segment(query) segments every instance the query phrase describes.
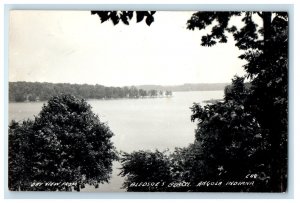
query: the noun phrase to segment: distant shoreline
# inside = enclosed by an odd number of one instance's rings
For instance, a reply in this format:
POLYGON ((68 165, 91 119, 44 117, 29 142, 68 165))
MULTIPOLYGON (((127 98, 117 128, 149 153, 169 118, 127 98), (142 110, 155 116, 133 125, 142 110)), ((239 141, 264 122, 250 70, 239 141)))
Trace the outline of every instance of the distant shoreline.
MULTIPOLYGON (((175 95, 167 97, 165 96, 158 97, 160 96, 154 97, 148 97, 130 98, 125 97, 123 98, 98 98, 100 99, 92 98, 82 98, 88 101, 99 100, 107 101, 116 100, 129 100, 146 99, 157 99, 170 98, 175 97, 173 96, 175 95)), ((7 103, 32 103, 43 102, 47 102, 47 100, 31 101, 25 100, 27 101, 19 101, 21 102, 15 101, 10 101, 7 103)), ((224 91, 222 90, 191 90, 187 91, 175 91, 172 93, 181 92, 205 92, 210 91, 208 92, 215 91, 224 91)), ((224 99, 211 99, 209 100, 205 100, 202 102, 207 103, 212 103, 221 101, 224 99)))
POLYGON ((188 83, 181 85, 171 86, 149 85, 136 86, 114 87, 109 87, 101 85, 76 84, 62 83, 51 83, 43 82, 45 83, 35 82, 9 82, 9 102, 23 102, 27 101, 31 102, 40 101, 46 101, 53 96, 61 94, 71 94, 77 97, 87 99, 99 99, 106 100, 127 98, 131 99, 146 98, 152 98, 171 97, 173 92, 201 91, 217 91, 224 90, 228 83, 216 83, 208 84, 210 83, 188 84, 188 83))

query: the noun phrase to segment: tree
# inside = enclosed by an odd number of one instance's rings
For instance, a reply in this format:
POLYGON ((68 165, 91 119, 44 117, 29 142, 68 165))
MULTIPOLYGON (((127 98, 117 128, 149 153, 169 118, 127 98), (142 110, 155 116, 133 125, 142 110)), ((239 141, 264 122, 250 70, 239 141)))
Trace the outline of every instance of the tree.
POLYGON ((163 96, 163 92, 164 91, 160 90, 158 92, 159 97, 162 97, 163 96))
POLYGON ((32 179, 32 173, 30 173, 30 168, 31 148, 30 142, 29 140, 31 135, 33 135, 32 128, 33 122, 29 120, 23 121, 20 125, 17 121, 12 120, 9 126, 9 130, 8 134, 9 138, 8 143, 9 141, 8 168, 8 184, 9 190, 15 191, 18 190, 30 190, 30 182, 32 179))
POLYGON ((28 100, 31 102, 36 101, 36 96, 34 94, 30 94, 28 97, 28 100))
POLYGON ((129 97, 132 98, 138 98, 139 96, 139 92, 137 88, 133 86, 131 86, 129 90, 129 97))
POLYGON ((143 98, 147 96, 147 91, 142 89, 137 90, 139 91, 139 96, 143 98))
POLYGON ((120 176, 126 177, 122 187, 129 191, 133 191, 146 192, 153 191, 151 192, 158 191, 166 191, 166 185, 172 180, 170 168, 170 163, 169 159, 165 153, 166 152, 161 152, 157 150, 153 152, 149 151, 145 151, 139 150, 141 151, 136 151, 131 153, 127 153, 123 152, 120 159, 122 167, 121 166, 121 171, 120 176))
POLYGON ((284 12, 196 12, 188 22, 188 29, 194 30, 196 28, 200 30, 204 29, 209 25, 216 21, 217 25, 213 26, 210 34, 202 37, 202 46, 209 46, 215 45, 217 41, 221 43, 227 42, 227 38, 226 33, 232 33, 236 42, 236 46, 240 49, 245 51, 240 57, 248 62, 244 67, 247 72, 247 77, 251 78, 251 94, 249 94, 247 105, 252 113, 257 119, 262 128, 263 136, 267 140, 270 145, 271 152, 268 160, 271 160, 269 166, 271 169, 270 177, 271 191, 285 191, 287 182, 287 111, 287 88, 288 58, 287 60, 288 46, 287 34, 288 32, 288 14, 284 12), (229 21, 232 16, 241 16, 245 26, 239 29, 235 26, 229 27, 229 21), (262 20, 263 24, 261 28, 257 29, 258 25, 253 20, 254 15, 258 17, 262 20))
POLYGON ((156 97, 158 95, 158 91, 153 89, 152 89, 148 91, 148 95, 151 97, 156 97))
POLYGON ((167 97, 172 96, 172 91, 167 90, 165 93, 165 94, 167 97))
POLYGON ((16 102, 22 102, 26 101, 26 98, 23 94, 19 93, 20 94, 16 94, 14 99, 15 99, 16 102))
MULTIPOLYGON (((230 188, 229 191, 270 191, 270 167, 267 160, 271 154, 267 138, 263 136, 263 132, 257 119, 249 110, 245 105, 248 95, 249 90, 244 85, 243 78, 235 77, 233 80, 231 90, 226 93, 224 100, 226 101, 210 105, 202 106, 198 104, 194 104, 192 108, 193 113, 192 117, 192 121, 197 121, 196 140, 201 149, 198 154, 199 158, 203 163, 203 167, 209 170, 202 169, 202 174, 197 174, 200 176, 193 178, 197 180, 202 178, 206 178, 210 180, 220 180, 224 181, 237 180, 245 180, 246 174, 257 174, 255 186, 251 187, 230 188)), ((221 188, 214 188, 218 191, 227 191, 228 188, 223 187, 221 188)))
MULTIPOLYGON (((78 191, 86 184, 93 185, 97 188, 101 182, 108 182, 112 171, 112 161, 117 159, 115 149, 110 139, 114 135, 106 124, 100 122, 98 116, 91 111, 91 107, 84 99, 78 99, 71 95, 65 95, 61 95, 52 97, 47 104, 43 106, 42 110, 35 119, 20 126, 14 122, 11 124, 9 137, 10 141, 9 149, 10 151, 10 168, 19 168, 26 171, 26 177, 10 176, 19 178, 12 178, 10 190, 17 190, 18 181, 23 182, 25 177, 30 179, 25 182, 31 184, 26 186, 26 190, 63 190, 70 191, 72 188, 78 191), (17 146, 24 148, 28 147, 26 154, 21 150, 18 152, 17 146), (11 165, 11 163, 17 161, 16 157, 21 157, 22 162, 11 165), (46 185, 46 183, 51 183, 58 184, 54 186, 46 185), (31 185, 36 183, 42 183, 42 185, 31 185), (24 138, 27 142, 21 142, 24 138), (67 185, 63 183, 68 183, 74 185, 67 185), (22 168, 25 161, 24 168, 22 168)), ((20 174, 11 172, 11 174, 20 174)))
MULTIPOLYGON (((190 187, 185 189, 185 191, 199 191, 199 190, 199 188, 195 187, 200 180, 209 180, 204 176, 207 175, 209 171, 209 167, 206 167, 205 162, 201 159, 203 159, 201 146, 199 142, 193 142, 195 143, 191 144, 187 147, 179 148, 175 148, 175 150, 170 156, 172 179, 177 182, 183 182, 183 181, 192 183, 190 187)), ((209 188, 208 191, 211 191, 211 188, 209 188)), ((203 189, 200 190, 201 191, 203 191, 203 189)))

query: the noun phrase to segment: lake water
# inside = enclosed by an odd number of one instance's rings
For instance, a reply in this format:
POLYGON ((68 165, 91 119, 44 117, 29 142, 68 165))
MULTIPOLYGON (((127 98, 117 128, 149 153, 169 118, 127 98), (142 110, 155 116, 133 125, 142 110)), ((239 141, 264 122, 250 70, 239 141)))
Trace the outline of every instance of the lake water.
MULTIPOLYGON (((191 122, 191 112, 190 107, 196 102, 205 105, 202 101, 212 99, 223 99, 224 91, 192 91, 190 92, 173 92, 173 97, 167 98, 126 99, 106 100, 87 100, 92 107, 93 112, 97 114, 102 122, 106 122, 115 135, 112 140, 117 150, 128 152, 139 150, 152 150, 156 149, 161 150, 169 149, 172 150, 176 147, 183 147, 187 146, 194 141, 194 132, 197 124, 191 122)), ((9 103, 9 120, 13 119, 19 121, 29 118, 32 118, 40 112, 43 102, 35 102, 33 103, 9 103)), ((117 169, 121 166, 116 161, 113 165, 113 173, 109 184, 103 184, 97 189, 88 186, 81 191, 93 191, 97 192, 101 191, 110 192, 114 191, 118 192, 124 190, 120 189, 124 179, 118 175, 121 170, 117 169)))

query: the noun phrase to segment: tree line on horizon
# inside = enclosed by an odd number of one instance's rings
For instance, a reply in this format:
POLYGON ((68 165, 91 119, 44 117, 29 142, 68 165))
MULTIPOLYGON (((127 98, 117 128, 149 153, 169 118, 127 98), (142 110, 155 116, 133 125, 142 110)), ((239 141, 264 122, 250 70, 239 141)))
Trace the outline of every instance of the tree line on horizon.
POLYGON ((61 94, 71 94, 77 97, 88 99, 108 99, 131 98, 143 98, 168 97, 172 96, 172 91, 168 90, 165 91, 161 90, 152 89, 148 90, 141 89, 134 86, 116 87, 108 87, 101 85, 76 84, 62 83, 51 83, 43 82, 45 83, 35 82, 9 82, 9 102, 21 102, 28 101, 32 102, 37 101, 47 101, 53 96, 61 94))

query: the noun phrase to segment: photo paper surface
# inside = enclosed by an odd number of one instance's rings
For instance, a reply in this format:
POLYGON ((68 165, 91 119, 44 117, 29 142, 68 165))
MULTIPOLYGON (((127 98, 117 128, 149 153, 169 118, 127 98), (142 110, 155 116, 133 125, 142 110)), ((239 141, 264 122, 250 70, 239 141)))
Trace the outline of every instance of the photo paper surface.
POLYGON ((222 12, 218 11, 114 11, 11 10, 9 22, 9 110, 8 143, 8 187, 10 191, 57 191, 80 192, 278 192, 282 193, 287 191, 288 152, 288 12, 242 11, 222 12))

